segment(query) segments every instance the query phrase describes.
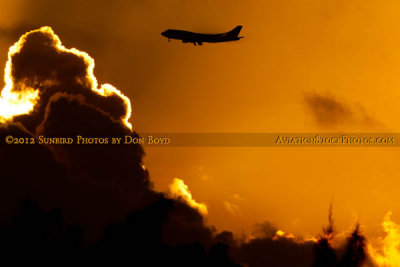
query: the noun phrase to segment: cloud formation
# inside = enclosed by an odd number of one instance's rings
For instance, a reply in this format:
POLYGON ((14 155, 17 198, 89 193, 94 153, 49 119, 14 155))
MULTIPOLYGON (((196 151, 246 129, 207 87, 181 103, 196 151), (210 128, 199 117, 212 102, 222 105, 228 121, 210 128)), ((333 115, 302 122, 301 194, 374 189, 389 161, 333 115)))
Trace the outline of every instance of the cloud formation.
POLYGON ((321 128, 329 130, 342 129, 373 129, 378 127, 382 127, 382 124, 368 114, 364 107, 359 104, 350 105, 329 94, 308 93, 304 97, 304 101, 307 109, 311 114, 314 121, 321 128))

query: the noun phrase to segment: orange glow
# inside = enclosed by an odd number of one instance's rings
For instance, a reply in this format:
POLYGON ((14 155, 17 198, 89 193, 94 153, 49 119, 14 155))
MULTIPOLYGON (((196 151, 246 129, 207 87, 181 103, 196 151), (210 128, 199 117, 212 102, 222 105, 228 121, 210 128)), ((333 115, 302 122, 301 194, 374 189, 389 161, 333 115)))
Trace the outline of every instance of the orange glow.
MULTIPOLYGON (((3 56, 16 40, 8 41, 21 26, 40 25, 45 21, 52 25, 66 47, 76 47, 89 53, 96 61, 96 75, 99 83, 110 82, 128 96, 139 96, 133 108, 138 111, 134 126, 139 133, 191 132, 195 133, 228 132, 397 132, 400 127, 399 113, 400 85, 400 32, 399 21, 400 1, 308 1, 227 1, 152 1, 151 5, 91 5, 83 1, 78 7, 65 8, 66 4, 45 5, 46 18, 31 15, 33 5, 26 5, 15 15, 7 8, 1 8, 3 28, 10 28, 10 37, 2 36, 0 44, 4 46, 3 56), (167 41, 158 33, 168 28, 186 29, 201 32, 223 32, 238 23, 243 24, 244 39, 231 43, 197 46, 167 41), (353 113, 348 117, 326 110, 336 122, 330 126, 317 124, 304 99, 304 95, 313 94, 329 96, 343 104, 344 110, 353 113), (71 10, 77 13, 71 20, 71 10), (107 20, 99 21, 104 16, 107 20)), ((280 229, 298 236, 321 238, 321 226, 326 224, 326 212, 331 198, 335 197, 336 239, 352 225, 354 213, 360 215, 368 242, 381 227, 383 216, 389 210, 399 215, 398 194, 400 169, 398 165, 399 147, 358 148, 348 147, 333 148, 325 147, 300 148, 296 147, 231 147, 172 147, 146 146, 146 166, 150 171, 155 190, 167 192, 173 177, 184 177, 195 199, 208 204, 207 220, 219 230, 230 230, 237 234, 251 231, 254 224, 270 220, 280 229), (240 195, 240 200, 230 198, 236 194, 240 195)), ((13 3, 30 1, 1 1, 13 3)))
POLYGON ((380 248, 374 248, 370 243, 368 246, 368 250, 372 258, 378 266, 391 267, 396 267, 400 266, 400 225, 395 223, 391 219, 392 212, 388 212, 383 221, 382 226, 386 235, 378 241, 380 248))
POLYGON ((284 234, 284 232, 280 230, 279 229, 276 233, 277 236, 283 236, 284 234))
POLYGON ((282 238, 295 239, 295 235, 294 235, 290 233, 288 234, 281 230, 277 230, 274 237, 272 238, 275 240, 279 238, 282 238))
POLYGON ((275 234, 272 239, 275 240, 282 238, 289 239, 290 239, 298 243, 302 243, 307 242, 317 243, 319 238, 313 237, 302 238, 297 236, 292 233, 287 233, 282 230, 277 230, 275 234))
POLYGON ((196 209, 203 215, 207 215, 208 211, 206 205, 203 203, 199 203, 195 201, 192 197, 192 195, 189 190, 187 185, 185 184, 183 180, 178 178, 174 178, 173 183, 170 185, 169 190, 170 195, 174 198, 181 199, 187 203, 190 206, 196 209))
POLYGON ((39 96, 39 91, 34 88, 27 88, 22 84, 15 84, 12 75, 12 56, 19 52, 25 42, 28 35, 33 32, 43 32, 51 35, 55 41, 54 45, 59 51, 71 53, 78 56, 84 60, 87 65, 87 78, 91 90, 102 96, 109 96, 115 94, 123 99, 127 111, 122 120, 125 125, 131 129, 132 129, 132 125, 128 121, 131 116, 131 107, 129 98, 124 95, 116 88, 109 84, 102 84, 99 89, 97 80, 94 74, 94 59, 89 56, 86 52, 80 51, 74 48, 68 49, 62 45, 61 41, 57 35, 53 31, 50 27, 46 26, 39 29, 28 32, 21 36, 19 40, 14 45, 10 47, 8 54, 8 60, 6 64, 4 80, 6 86, 2 89, 0 99, 0 122, 4 122, 11 119, 16 115, 29 114, 34 108, 35 104, 38 100, 39 96))
POLYGON ((38 91, 33 88, 18 88, 21 89, 17 91, 13 90, 14 86, 13 80, 11 74, 12 66, 11 59, 13 55, 19 52, 24 42, 24 35, 13 45, 9 48, 8 55, 8 59, 6 64, 4 77, 5 85, 1 92, 0 99, 0 122, 4 122, 10 119, 14 116, 28 113, 32 111, 36 102, 38 98, 38 91))

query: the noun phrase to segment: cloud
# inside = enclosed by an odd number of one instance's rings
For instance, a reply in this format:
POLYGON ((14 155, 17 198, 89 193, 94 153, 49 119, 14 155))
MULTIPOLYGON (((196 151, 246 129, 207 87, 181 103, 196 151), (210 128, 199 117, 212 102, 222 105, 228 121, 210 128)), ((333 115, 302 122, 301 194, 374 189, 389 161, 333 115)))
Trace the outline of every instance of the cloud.
POLYGON ((192 195, 187 186, 182 179, 176 178, 174 178, 172 183, 169 187, 169 193, 173 199, 174 198, 180 199, 188 205, 197 210, 202 214, 205 215, 209 214, 208 213, 207 206, 203 203, 199 203, 195 200, 193 199, 192 195))
MULTIPOLYGON (((120 120, 129 126, 128 120, 131 114, 130 100, 118 90, 110 85, 105 84, 98 87, 97 80, 93 73, 94 65, 94 60, 87 54, 76 49, 67 49, 62 45, 60 40, 49 27, 43 27, 38 30, 31 31, 24 35, 10 48, 9 57, 6 66, 6 85, 2 92, 2 96, 6 93, 19 95, 23 95, 33 88, 39 95, 39 100, 35 104, 35 111, 29 114, 29 122, 28 129, 34 132, 35 123, 38 124, 43 117, 45 109, 51 96, 58 92, 82 95, 87 103, 95 106, 107 113, 115 120, 120 120)), ((23 118, 13 120, 23 120, 23 118)))
POLYGON ((229 213, 233 215, 241 215, 241 211, 239 206, 240 205, 234 204, 228 201, 225 201, 223 202, 224 206, 229 213))
POLYGON ((98 85, 93 73, 94 61, 86 53, 64 47, 50 28, 43 27, 26 34, 10 49, 6 84, 2 92, 3 101, 13 100, 15 105, 26 103, 20 99, 33 89, 38 96, 30 100, 33 108, 19 112, 3 114, 3 121, 0 125, 0 135, 2 142, 0 146, 1 168, 0 191, 0 246, 12 258, 17 258, 17 254, 22 253, 40 261, 67 257, 73 263, 82 258, 93 261, 118 258, 134 264, 145 258, 149 263, 165 263, 164 255, 171 257, 166 261, 175 266, 190 262, 202 262, 208 265, 215 261, 227 266, 237 266, 229 259, 227 246, 214 239, 217 234, 215 228, 206 226, 200 210, 192 207, 194 199, 176 199, 154 191, 148 172, 143 166, 144 151, 140 145, 51 145, 45 144, 7 145, 3 142, 8 135, 29 140, 38 136, 55 137, 69 137, 79 135, 84 137, 139 136, 132 129, 128 120, 130 116, 130 101, 118 90, 110 85, 98 85), (154 252, 158 253, 157 257, 151 257, 154 252))
POLYGON ((362 129, 366 129, 383 128, 382 124, 369 115, 365 108, 359 104, 350 105, 343 101, 329 94, 307 93, 304 97, 304 102, 307 109, 310 113, 314 122, 320 127, 324 129, 351 129, 355 128, 362 129))
MULTIPOLYGON (((91 137, 129 135, 138 136, 130 128, 130 101, 118 90, 110 85, 98 85, 93 72, 94 60, 85 53, 74 49, 67 49, 48 26, 24 34, 15 45, 10 48, 9 57, 6 67, 6 84, 2 91, 2 101, 11 100, 18 106, 18 100, 33 88, 38 96, 32 102, 34 109, 25 111, 5 116, 4 135, 10 134, 18 138, 22 131, 25 136, 36 137, 40 135, 51 137, 83 135, 91 137), (13 135, 18 124, 20 131, 13 135)), ((64 145, 34 146, 30 148, 0 147, 9 151, 7 160, 18 162, 25 149, 40 150, 30 155, 25 161, 34 166, 41 166, 48 162, 41 155, 46 153, 56 167, 63 171, 47 174, 42 168, 18 175, 12 182, 20 183, 20 187, 27 190, 24 195, 36 195, 35 200, 43 198, 40 204, 48 208, 53 207, 52 203, 58 203, 65 213, 67 220, 82 223, 88 231, 100 232, 102 227, 111 221, 121 219, 134 208, 145 205, 153 195, 148 174, 142 167, 143 150, 139 145, 125 146, 101 146, 81 147, 64 145), (46 197, 37 193, 42 191, 50 179, 58 186, 51 197, 46 193, 46 197), (29 178, 34 183, 28 189, 24 180, 29 178)), ((19 168, 2 163, 2 169, 11 173, 19 168)), ((3 189, 8 190, 8 179, 2 179, 3 189)))
MULTIPOLYGON (((144 208, 162 197, 152 190, 152 184, 142 161, 144 154, 143 148, 139 145, 123 145, 119 146, 107 145, 57 145, 7 146, 3 144, 0 148, 2 155, 8 155, 0 164, 3 177, 0 182, 5 209, 13 205, 15 211, 2 219, 9 222, 17 210, 15 206, 28 196, 33 198, 45 210, 61 208, 66 221, 80 224, 84 229, 85 237, 94 242, 108 223, 122 220, 130 211, 144 208), (20 164, 27 166, 21 169, 20 164)), ((6 121, 2 125, 2 142, 7 135, 17 137, 37 137, 41 135, 48 137, 69 137, 79 135, 86 137, 105 137, 129 135, 137 137, 128 120, 130 116, 130 101, 118 90, 110 85, 98 86, 96 78, 93 73, 94 61, 86 53, 64 47, 50 28, 44 27, 26 34, 10 49, 8 67, 8 82, 2 92, 3 99, 15 95, 17 100, 27 92, 28 88, 34 88, 38 97, 32 102, 34 109, 4 117, 6 121)), ((183 225, 191 230, 190 223, 196 222, 199 231, 207 231, 200 236, 211 239, 211 231, 203 225, 201 216, 193 217, 197 212, 185 204, 180 208, 178 200, 171 200, 176 208, 171 225, 183 225)), ((183 226, 169 232, 176 239, 181 240, 177 233, 183 226)), ((197 236, 193 230, 191 235, 185 234, 183 240, 190 240, 190 236, 197 236)))

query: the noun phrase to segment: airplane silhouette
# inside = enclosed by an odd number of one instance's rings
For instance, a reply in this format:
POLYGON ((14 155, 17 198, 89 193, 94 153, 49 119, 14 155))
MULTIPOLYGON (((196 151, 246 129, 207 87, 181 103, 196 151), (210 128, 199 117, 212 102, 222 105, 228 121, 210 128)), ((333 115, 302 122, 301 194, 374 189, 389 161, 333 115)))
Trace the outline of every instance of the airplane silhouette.
POLYGON ((177 30, 170 29, 161 33, 162 36, 167 37, 169 42, 172 39, 182 40, 183 43, 193 43, 194 45, 198 44, 202 46, 203 42, 215 43, 233 41, 239 40, 244 37, 238 36, 243 26, 239 25, 229 32, 217 34, 206 34, 190 32, 191 31, 177 30))

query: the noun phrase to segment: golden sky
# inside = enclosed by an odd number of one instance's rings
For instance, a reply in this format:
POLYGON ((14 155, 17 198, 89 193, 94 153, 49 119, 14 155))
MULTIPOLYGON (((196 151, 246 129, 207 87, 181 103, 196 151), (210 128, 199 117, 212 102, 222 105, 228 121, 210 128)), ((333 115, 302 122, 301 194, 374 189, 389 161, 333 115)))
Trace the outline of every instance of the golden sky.
MULTIPOLYGON (((393 0, 379 1, 300 0, 296 1, 228 0, 190 0, 106 1, 14 1, 0 0, 0 62, 5 65, 8 48, 26 31, 46 25, 51 26, 67 47, 75 47, 90 54, 96 61, 95 73, 99 81, 111 83, 131 99, 133 111, 132 127, 139 133, 152 132, 316 132, 323 131, 396 132, 400 130, 398 101, 400 80, 400 2, 393 0), (205 44, 201 47, 175 41, 169 42, 159 34, 169 28, 215 33, 228 31, 240 24, 244 26, 241 35, 246 37, 238 42, 218 44, 205 44)), ((221 230, 248 231, 256 222, 271 221, 284 231, 304 235, 315 235, 326 224, 329 205, 333 199, 335 222, 339 231, 348 230, 358 218, 369 236, 377 235, 384 214, 392 210, 394 221, 400 220, 398 148, 351 148, 347 147, 333 148, 260 148, 146 148, 145 163, 158 190, 166 191, 175 176, 185 181, 197 201, 206 203, 208 208, 208 222, 221 230)))

